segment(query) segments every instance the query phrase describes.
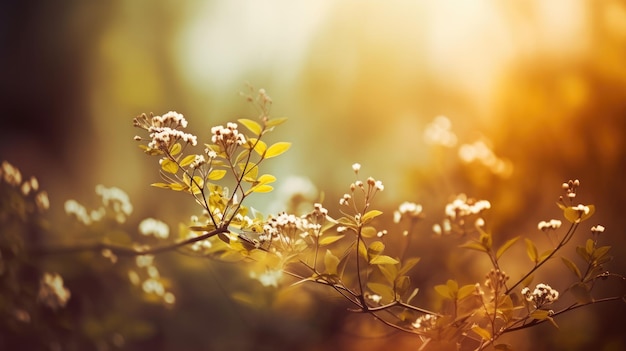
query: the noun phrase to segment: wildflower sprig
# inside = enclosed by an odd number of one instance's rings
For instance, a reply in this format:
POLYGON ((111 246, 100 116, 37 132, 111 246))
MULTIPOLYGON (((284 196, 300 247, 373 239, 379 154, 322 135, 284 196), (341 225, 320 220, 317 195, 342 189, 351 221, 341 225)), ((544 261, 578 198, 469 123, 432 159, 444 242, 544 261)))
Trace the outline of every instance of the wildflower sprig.
MULTIPOLYGON (((203 223, 197 223, 191 227, 192 231, 204 233, 191 239, 195 242, 217 235, 226 243, 247 242, 247 238, 229 230, 229 226, 240 231, 252 229, 258 232, 261 227, 257 217, 248 217, 248 208, 243 205, 246 198, 252 194, 268 192, 274 188, 270 185, 277 179, 271 174, 260 174, 259 167, 263 161, 280 155, 288 150, 291 144, 287 142, 278 142, 268 146, 262 139, 277 126, 285 122, 286 118, 270 118, 271 98, 261 89, 256 98, 247 97, 261 111, 257 121, 243 118, 238 120, 239 124, 230 122, 223 126, 212 127, 210 142, 205 144, 204 152, 197 154, 184 152, 187 146, 197 145, 197 137, 181 130, 187 126, 187 122, 182 115, 172 112, 162 116, 152 116, 148 118, 145 114, 135 118, 134 125, 149 132, 152 139, 148 144, 141 146, 147 154, 160 156, 160 175, 164 181, 152 184, 152 186, 189 193, 202 208, 207 221, 203 223), (247 132, 239 130, 240 124, 246 128, 247 132), (233 186, 231 191, 227 185, 233 186)), ((135 137, 140 141, 145 139, 139 137, 135 137)))

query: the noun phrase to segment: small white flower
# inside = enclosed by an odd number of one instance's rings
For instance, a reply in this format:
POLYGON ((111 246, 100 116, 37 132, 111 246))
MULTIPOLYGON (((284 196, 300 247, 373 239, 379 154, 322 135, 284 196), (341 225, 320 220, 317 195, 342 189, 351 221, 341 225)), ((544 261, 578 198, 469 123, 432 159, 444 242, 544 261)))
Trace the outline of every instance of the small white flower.
POLYGON ((361 165, 358 163, 354 163, 352 166, 353 171, 356 173, 358 173, 361 168, 361 165))

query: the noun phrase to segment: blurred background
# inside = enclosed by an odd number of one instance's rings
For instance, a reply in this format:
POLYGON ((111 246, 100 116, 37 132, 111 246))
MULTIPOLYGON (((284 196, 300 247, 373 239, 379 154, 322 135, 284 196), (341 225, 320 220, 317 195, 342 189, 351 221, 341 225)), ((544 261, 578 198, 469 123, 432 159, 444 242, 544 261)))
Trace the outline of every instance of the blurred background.
MULTIPOLYGON (((483 280, 485 263, 475 255, 448 255, 443 262, 429 261, 432 224, 442 219, 444 205, 459 192, 492 202, 488 223, 501 242, 518 234, 543 242, 536 223, 561 216, 555 205, 562 182, 576 178, 581 180, 579 202, 596 204, 597 214, 581 227, 579 242, 585 241, 589 226, 602 223, 607 229, 602 238, 615 248, 610 270, 626 273, 626 223, 624 216, 626 145, 626 5, 622 0, 582 1, 436 1, 420 2, 386 1, 384 5, 374 1, 145 1, 117 0, 102 2, 3 1, 0 5, 0 103, 5 115, 0 133, 0 156, 20 168, 24 174, 36 175, 50 196, 52 216, 63 216, 63 202, 70 197, 89 204, 96 184, 119 187, 129 193, 137 220, 147 216, 158 217, 174 227, 198 211, 188 198, 148 186, 158 179, 157 160, 144 155, 133 140, 132 118, 144 112, 159 114, 172 110, 183 113, 200 139, 209 140, 210 127, 257 114, 239 94, 248 84, 265 89, 273 99, 273 116, 290 118, 271 138, 294 143, 289 153, 268 163, 266 171, 278 176, 277 187, 287 189, 257 199, 254 206, 264 213, 282 209, 281 194, 302 189, 290 189, 284 180, 305 178, 326 195, 325 205, 332 211, 354 177, 350 167, 355 161, 364 165, 360 173, 382 180, 386 188, 376 202, 388 214, 405 199, 423 204, 427 216, 414 253, 425 258, 416 269, 415 284, 426 286, 443 283, 448 277, 467 273, 467 283, 483 280)), ((341 303, 296 291, 271 313, 249 310, 236 314, 223 285, 233 268, 208 261, 164 255, 178 297, 175 308, 152 313, 153 332, 143 340, 111 348, 167 350, 259 349, 365 349, 412 348, 413 339, 381 329, 370 332, 348 327, 354 317, 346 317, 341 303)), ((560 331, 542 327, 505 338, 522 349, 537 349, 538 342, 553 350, 618 350, 626 348, 621 322, 626 311, 623 303, 591 306, 558 320, 560 331)), ((521 244, 504 266, 512 277, 529 267, 521 244)), ((569 281, 559 275, 551 285, 563 290, 569 281)), ((436 249, 455 246, 438 242, 436 249)))

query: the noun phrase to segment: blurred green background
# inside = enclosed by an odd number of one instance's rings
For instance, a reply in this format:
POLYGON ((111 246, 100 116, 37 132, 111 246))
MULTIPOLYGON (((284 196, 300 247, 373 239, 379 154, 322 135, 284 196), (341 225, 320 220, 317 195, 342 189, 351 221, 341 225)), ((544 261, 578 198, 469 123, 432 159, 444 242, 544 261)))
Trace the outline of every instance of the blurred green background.
MULTIPOLYGON (((147 1, 117 0, 102 2, 68 1, 5 1, 0 4, 0 102, 4 115, 0 136, 0 158, 9 160, 26 174, 36 175, 51 197, 52 217, 62 217, 63 202, 70 197, 89 203, 96 183, 127 190, 135 207, 135 223, 145 216, 158 217, 174 227, 198 211, 190 199, 147 186, 158 179, 156 160, 145 156, 133 140, 132 118, 144 112, 162 114, 173 109, 185 115, 198 138, 207 140, 212 126, 243 117, 255 117, 255 112, 239 95, 247 83, 266 89, 274 101, 273 115, 290 119, 272 138, 294 143, 288 154, 267 164, 267 170, 280 178, 305 177, 326 194, 325 204, 332 210, 352 180, 351 163, 361 162, 362 174, 382 180, 386 188, 377 201, 388 215, 403 200, 422 203, 427 215, 419 245, 429 245, 431 224, 441 219, 444 205, 457 192, 492 201, 492 209, 487 219, 501 241, 522 233, 541 241, 536 222, 561 217, 555 205, 563 180, 581 179, 580 201, 598 206, 590 225, 604 224, 606 241, 615 248, 611 270, 626 273, 626 223, 624 217, 626 142, 626 4, 620 0, 586 1, 431 1, 425 2, 377 1, 147 1), (424 133, 441 114, 449 119, 457 143, 446 146, 426 142, 424 133), (492 151, 482 161, 465 162, 458 155, 462 145, 482 141, 492 151)), ((150 315, 160 329, 151 339, 126 347, 158 350, 193 349, 360 349, 410 348, 414 340, 384 331, 352 330, 339 301, 295 291, 278 310, 262 312, 245 309, 235 314, 225 292, 237 284, 219 282, 237 270, 231 266, 168 254, 162 259, 177 291, 176 307, 150 315), (301 314, 286 313, 300 305, 301 314), (249 316, 246 324, 237 315, 249 316)), ((626 309, 622 303, 589 307, 556 321, 562 325, 560 333, 544 326, 506 339, 519 344, 519 350, 536 349, 536 345, 571 350, 626 348, 626 340, 621 325, 626 309)), ((464 255, 451 257, 443 264, 419 264, 415 284, 427 286, 444 282, 451 274, 469 274, 467 283, 481 280, 485 263, 464 255)), ((256 199, 254 206, 265 212, 281 209, 281 192, 256 199)), ((506 264, 511 275, 528 268, 522 247, 506 264)), ((551 285, 564 289, 568 280, 554 275, 551 285)), ((419 246, 415 255, 426 256, 434 250, 419 246)), ((256 289, 241 276, 240 289, 256 289)), ((587 229, 581 229, 581 242, 587 229)))

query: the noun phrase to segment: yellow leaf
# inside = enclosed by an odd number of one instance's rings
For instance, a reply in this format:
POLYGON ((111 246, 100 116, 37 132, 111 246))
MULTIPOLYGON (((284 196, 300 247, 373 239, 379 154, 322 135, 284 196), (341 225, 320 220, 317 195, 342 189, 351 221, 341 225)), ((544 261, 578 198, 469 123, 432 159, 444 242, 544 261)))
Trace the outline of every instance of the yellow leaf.
POLYGON ((257 180, 257 181, 260 185, 265 184, 271 183, 276 181, 276 177, 270 174, 262 174, 257 180))
POLYGON ((290 147, 292 143, 286 142, 277 142, 269 147, 266 151, 264 155, 264 158, 270 158, 278 156, 283 153, 287 151, 290 147))
POLYGON ((372 258, 369 263, 372 264, 376 265, 387 264, 396 264, 400 262, 390 256, 384 255, 379 255, 377 256, 372 258))
POLYGON ((271 192, 273 189, 273 187, 269 185, 267 185, 261 184, 263 185, 259 185, 252 188, 252 192, 260 193, 264 193, 271 192))
POLYGON ((319 241, 319 245, 325 246, 323 245, 328 245, 337 241, 343 238, 345 236, 343 235, 336 235, 332 236, 323 236, 319 241))
POLYGON ((330 274, 337 274, 337 268, 339 264, 340 260, 329 250, 327 250, 324 259, 325 269, 326 269, 325 273, 330 274))
POLYGON ((208 180, 216 181, 221 179, 226 175, 227 171, 222 169, 214 169, 208 174, 207 179, 208 180))
POLYGON ((185 167, 191 164, 195 159, 196 155, 192 155, 194 154, 184 157, 180 162, 180 166, 183 167, 185 167))
POLYGON ((527 250, 527 254, 531 261, 536 264, 538 261, 538 254, 537 249, 533 242, 530 239, 526 238, 525 241, 527 250))
POLYGON ((169 159, 162 159, 161 163, 161 167, 163 171, 173 174, 175 174, 178 172, 179 166, 173 161, 169 159))
POLYGON ((516 243, 519 238, 519 236, 517 236, 507 241, 501 246, 498 249, 496 253, 496 259, 499 259, 505 251, 509 249, 512 245, 516 243))
POLYGON ((491 333, 487 330, 477 325, 473 325, 471 329, 473 331, 477 334, 484 340, 490 340, 491 338, 491 333))
POLYGON ((166 189, 170 188, 170 184, 160 182, 158 183, 152 183, 151 186, 161 188, 166 188, 166 189))
POLYGON ((287 121, 288 118, 284 117, 280 118, 274 118, 269 120, 264 124, 269 128, 274 127, 279 125, 287 121))
POLYGON ((371 210, 369 211, 363 215, 362 219, 362 223, 366 223, 370 221, 372 219, 382 214, 384 212, 377 210, 371 210))
POLYGON ((256 135, 260 135, 262 131, 262 127, 256 122, 252 120, 248 119, 238 119, 238 122, 245 126, 249 130, 256 135))
POLYGON ((182 151, 182 147, 180 143, 175 143, 175 144, 171 146, 169 151, 172 156, 174 156, 181 152, 182 151))

